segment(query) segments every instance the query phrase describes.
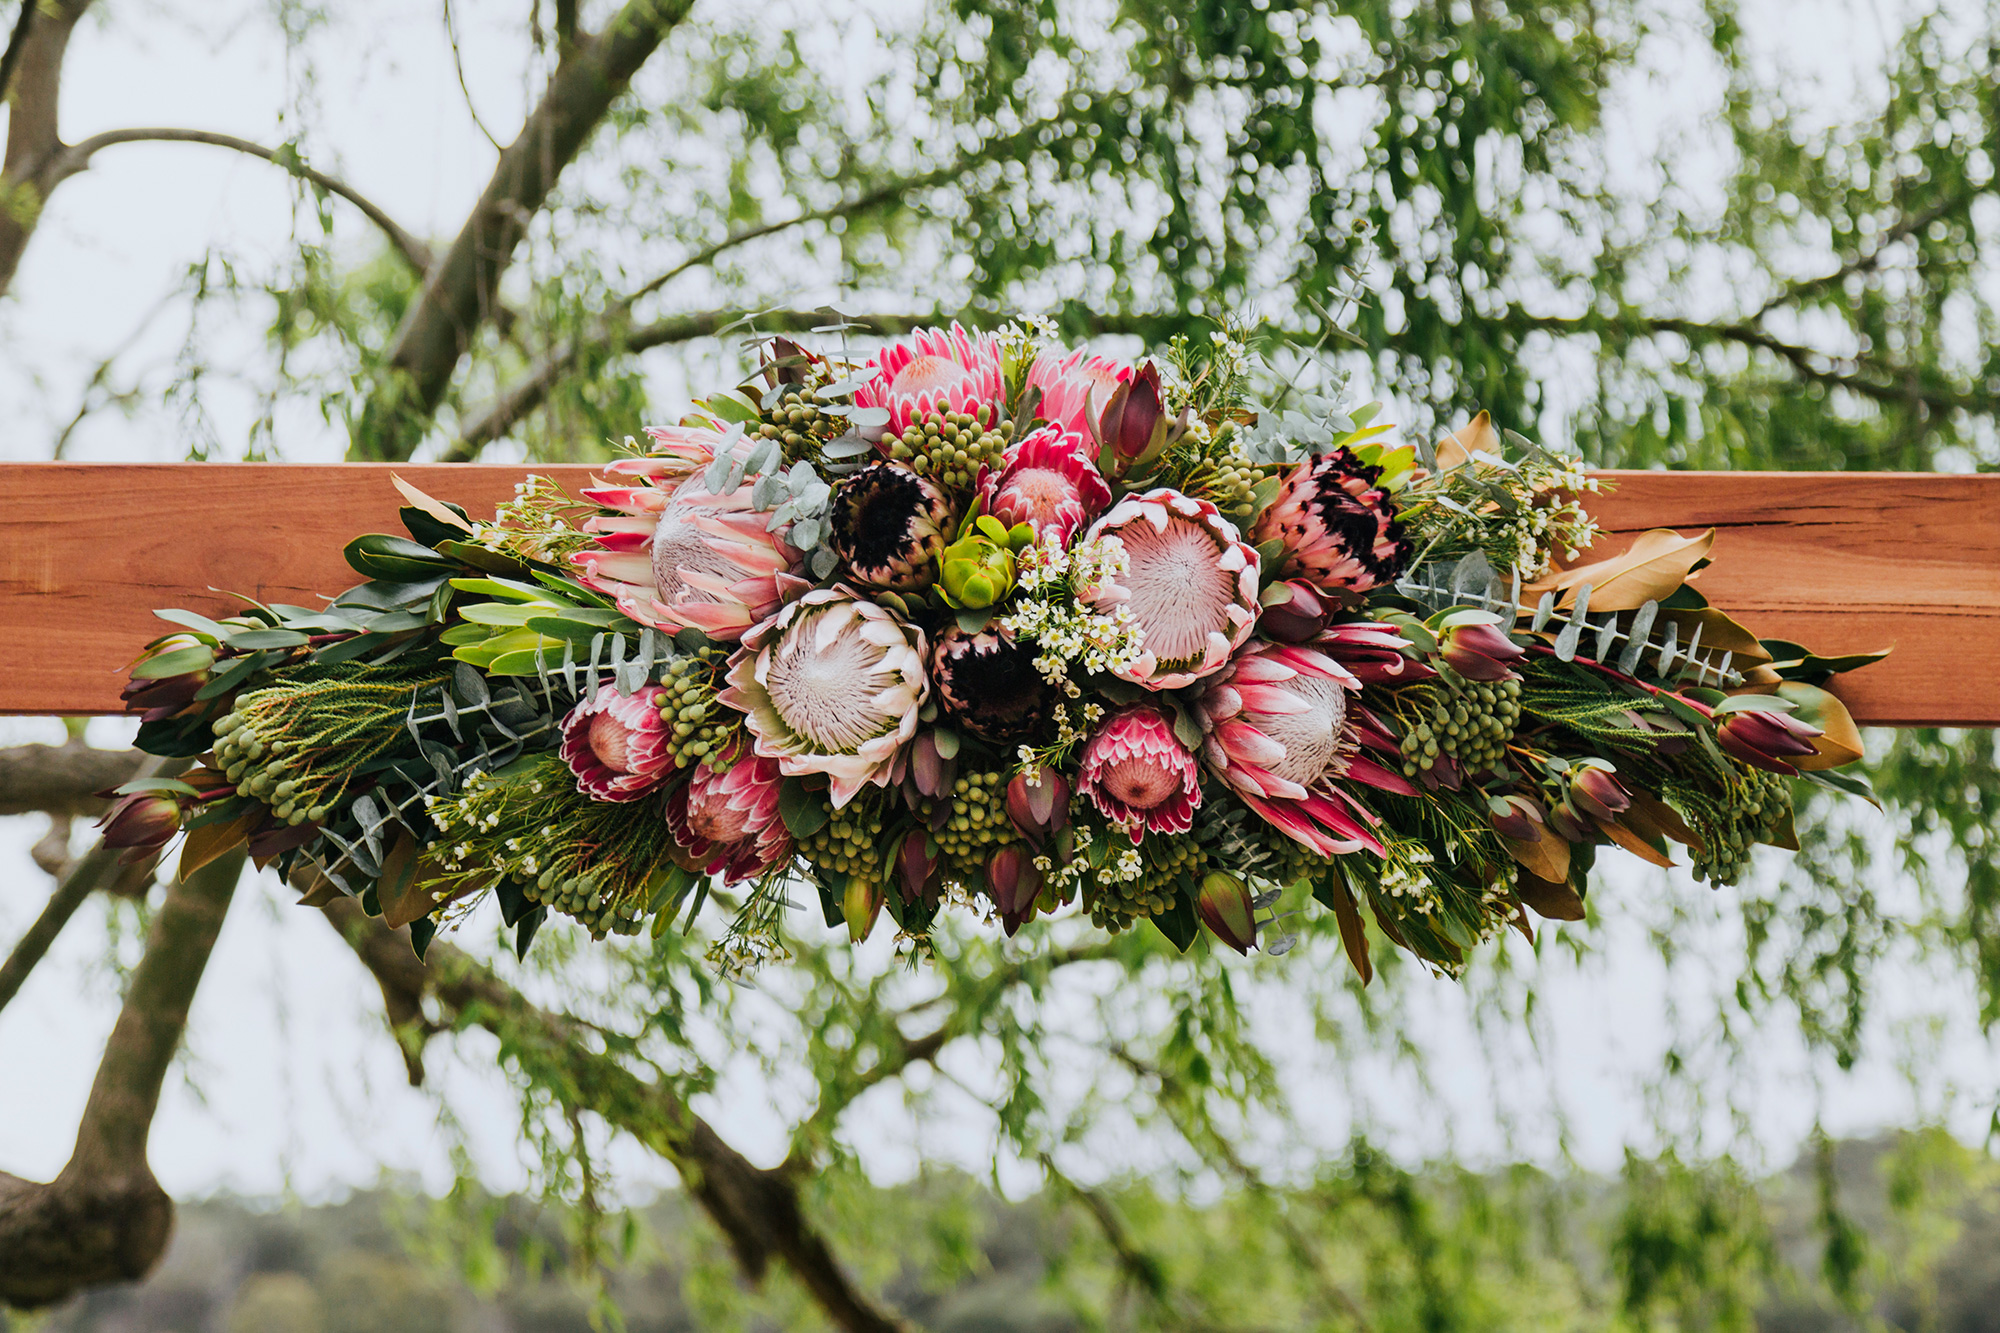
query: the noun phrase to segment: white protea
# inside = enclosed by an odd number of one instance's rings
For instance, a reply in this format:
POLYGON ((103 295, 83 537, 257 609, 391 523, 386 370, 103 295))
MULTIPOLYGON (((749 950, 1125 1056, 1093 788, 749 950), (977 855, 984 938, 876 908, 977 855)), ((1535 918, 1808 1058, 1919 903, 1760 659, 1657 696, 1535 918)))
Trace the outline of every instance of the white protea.
POLYGON ((833 806, 842 808, 868 783, 884 786, 896 780, 931 689, 924 669, 927 650, 924 633, 851 590, 840 586, 809 592, 745 635, 728 674, 729 685, 717 698, 745 715, 756 753, 776 760, 786 775, 826 774, 830 781, 833 806))

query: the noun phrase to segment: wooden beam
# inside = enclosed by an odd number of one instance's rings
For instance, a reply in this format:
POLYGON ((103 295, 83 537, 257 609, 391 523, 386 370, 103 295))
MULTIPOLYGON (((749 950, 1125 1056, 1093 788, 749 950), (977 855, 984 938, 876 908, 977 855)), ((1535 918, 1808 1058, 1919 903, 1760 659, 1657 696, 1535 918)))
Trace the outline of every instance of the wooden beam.
MULTIPOLYGON (((349 538, 367 531, 400 532, 389 465, 263 465, 0 464, 0 713, 114 714, 125 667, 143 643, 168 629, 151 611, 176 606, 219 615, 239 605, 226 592, 309 606, 357 581, 339 554, 349 538)), ((1792 639, 1827 653, 1896 647, 1892 658, 1836 683, 1861 721, 1883 725, 2000 725, 2000 475, 1655 472, 1608 474, 1618 489, 1592 503, 1607 531, 1605 554, 1646 527, 1720 528, 1715 564, 1697 577, 1704 594, 1764 636, 1792 639)), ((487 516, 528 469, 504 465, 396 465, 395 471, 432 494, 487 516)), ((574 490, 590 472, 583 467, 539 467, 574 490)))

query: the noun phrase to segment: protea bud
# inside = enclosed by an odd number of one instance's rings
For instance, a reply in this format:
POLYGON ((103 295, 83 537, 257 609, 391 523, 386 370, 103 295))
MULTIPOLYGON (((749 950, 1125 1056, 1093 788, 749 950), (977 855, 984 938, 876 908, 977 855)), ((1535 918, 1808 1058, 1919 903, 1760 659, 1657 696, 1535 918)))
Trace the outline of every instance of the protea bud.
POLYGON ((1522 842, 1538 842, 1547 820, 1540 803, 1528 797, 1510 794, 1496 797, 1489 797, 1489 819, 1492 826, 1499 833, 1522 842))
POLYGON ((1107 476, 1120 477, 1151 462, 1169 442, 1171 422, 1164 409, 1158 367, 1150 361, 1114 388, 1100 416, 1090 423, 1099 449, 1099 469, 1107 476))
POLYGON ((924 829, 919 828, 909 832, 897 850, 896 869, 903 888, 904 901, 933 900, 942 881, 942 861, 933 852, 929 837, 924 829))
POLYGON ((869 878, 857 876, 850 879, 843 895, 842 911, 851 942, 858 943, 866 940, 871 933, 885 900, 882 882, 869 878))
POLYGON ((180 829, 182 814, 180 803, 169 793, 157 791, 143 791, 121 796, 98 823, 104 846, 123 850, 122 863, 133 864, 157 854, 180 829))
POLYGON ((847 562, 854 582, 877 588, 919 590, 934 578, 936 560, 945 547, 945 529, 951 518, 951 502, 936 485, 907 468, 886 461, 867 465, 842 482, 832 496, 829 546, 847 562))
POLYGON ((956 775, 956 759, 946 759, 939 751, 935 732, 927 730, 919 734, 912 745, 909 758, 909 777, 919 795, 933 798, 942 796, 950 791, 956 775))
POLYGON ((985 869, 989 896, 1001 916, 1006 933, 1011 937, 1032 914, 1042 886, 1042 879, 1027 849, 1017 844, 1008 844, 995 851, 989 858, 985 869))
POLYGON ((1007 789, 1006 804, 1010 818, 1019 830, 1039 845, 1043 839, 1062 830, 1068 823, 1069 786, 1067 780, 1052 767, 1042 766, 1030 772, 1025 771, 1013 777, 1007 789))
POLYGON ((1816 753, 1812 740, 1822 734, 1821 730, 1778 710, 1765 708, 1744 708, 1727 714, 1717 734, 1717 742, 1726 753, 1746 764, 1786 776, 1795 776, 1799 770, 1786 760, 1816 753))
POLYGON ((1213 872, 1203 877, 1197 901, 1197 909, 1205 925, 1220 941, 1240 954, 1246 954, 1256 941, 1256 926, 1253 901, 1247 885, 1243 880, 1220 872, 1213 872))
POLYGON ((1023 523, 1013 534, 991 516, 981 515, 973 531, 941 550, 939 587, 947 603, 954 608, 976 610, 992 607, 1013 591, 1016 575, 1013 551, 1033 539, 1033 530, 1023 523))
POLYGON ((1569 801, 1581 812, 1593 818, 1608 822, 1615 820, 1619 814, 1630 808, 1632 798, 1608 767, 1590 762, 1572 767, 1569 790, 1569 801))
POLYGON ((621 695, 614 684, 607 683, 590 699, 579 702, 561 722, 560 755, 577 779, 579 792, 603 802, 635 801, 654 791, 674 767, 674 757, 669 745, 672 733, 662 719, 660 709, 665 692, 660 686, 645 686, 629 695, 621 695))
POLYGON ((1393 626, 1374 621, 1361 620, 1332 626, 1313 640, 1310 646, 1332 659, 1363 684, 1409 684, 1432 678, 1437 672, 1404 652, 1413 646, 1393 626))
POLYGON ((1500 619, 1488 612, 1462 611, 1453 613, 1445 619, 1438 633, 1440 656, 1468 680, 1492 682, 1519 678, 1509 665, 1526 656, 1526 650, 1513 642, 1499 629, 1500 619))
POLYGON ((1192 826, 1194 814, 1202 802, 1196 757, 1178 740, 1172 718, 1158 705, 1143 703, 1128 706, 1109 715, 1085 744, 1080 758, 1078 788, 1106 818, 1122 825, 1135 843, 1142 841, 1146 832, 1184 833, 1192 826))
POLYGON ((1332 614, 1339 609, 1338 605, 1303 580, 1287 580, 1274 583, 1263 591, 1257 627, 1258 633, 1272 641, 1295 644, 1308 642, 1324 631, 1332 614))

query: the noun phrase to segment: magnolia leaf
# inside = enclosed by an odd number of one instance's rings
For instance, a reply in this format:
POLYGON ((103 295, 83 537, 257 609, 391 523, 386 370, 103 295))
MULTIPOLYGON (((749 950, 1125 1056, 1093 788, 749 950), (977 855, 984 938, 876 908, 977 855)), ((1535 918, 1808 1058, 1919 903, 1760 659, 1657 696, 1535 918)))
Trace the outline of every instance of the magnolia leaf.
POLYGON ((443 525, 470 534, 476 531, 462 513, 431 497, 392 472, 391 481, 410 506, 414 507, 443 525))
POLYGON ((195 872, 237 846, 243 844, 263 817, 264 809, 261 805, 255 805, 234 819, 224 822, 190 827, 186 835, 179 864, 178 877, 184 882, 195 872))
POLYGON ((1371 982, 1374 974, 1364 925, 1352 896, 1345 883, 1337 863, 1329 866, 1328 871, 1313 887, 1314 897, 1335 913, 1344 949, 1364 987, 1371 982))
POLYGON ((1559 883, 1567 880, 1570 872, 1571 850, 1568 842, 1549 831, 1533 842, 1502 836, 1501 841, 1510 855, 1529 873, 1549 881, 1559 883))
POLYGON ((1649 840, 1658 837, 1670 838, 1692 848, 1699 853, 1706 852, 1705 843, 1672 807, 1642 790, 1634 789, 1629 792, 1631 804, 1629 809, 1621 813, 1620 820, 1649 840))
POLYGON ((1664 602, 1681 587, 1695 566, 1708 558, 1717 534, 1713 528, 1693 537, 1683 537, 1669 529, 1655 529, 1641 534, 1627 551, 1618 556, 1557 571, 1525 588, 1530 594, 1552 589, 1564 594, 1559 605, 1567 606, 1574 600, 1569 591, 1586 584, 1592 587, 1591 605, 1598 611, 1634 611, 1650 599, 1664 602))
POLYGON ((406 829, 401 831, 381 860, 381 874, 377 882, 377 893, 385 924, 392 929, 400 928, 428 915, 433 907, 432 895, 423 888, 417 873, 421 847, 416 837, 406 829))
MULTIPOLYGON (((1733 654, 1737 663, 1752 666, 1768 662, 1771 658, 1762 643, 1746 628, 1722 611, 1711 607, 1694 610, 1681 610, 1662 607, 1659 620, 1677 627, 1684 642, 1692 644, 1694 631, 1699 628, 1703 660, 1717 659, 1724 651, 1733 654)), ((1599 594, 1593 592, 1593 604, 1599 594)))
POLYGON ((829 822, 832 816, 830 803, 825 793, 810 792, 797 778, 784 778, 780 790, 779 811, 787 829, 795 838, 804 839, 817 832, 829 822))
POLYGON ((1486 411, 1482 410, 1470 423, 1447 435, 1437 443, 1435 450, 1436 470, 1447 471, 1469 463, 1473 454, 1481 453, 1496 457, 1500 456, 1502 449, 1499 435, 1486 411))
POLYGON ((1787 680, 1776 687, 1776 697, 1795 705, 1794 715, 1798 720, 1819 728, 1823 734, 1813 740, 1815 754, 1788 760, 1804 771, 1836 768, 1860 760, 1865 752, 1862 738, 1850 712, 1838 697, 1816 685, 1787 680))
POLYGON ((1670 869, 1674 864, 1670 856, 1641 837, 1631 829, 1616 821, 1605 821, 1600 819, 1592 821, 1612 842, 1653 865, 1670 869))
POLYGON ((1546 919, 1577 921, 1584 919, 1586 914, 1582 899, 1568 883, 1546 881, 1528 872, 1517 877, 1515 893, 1525 905, 1546 919))

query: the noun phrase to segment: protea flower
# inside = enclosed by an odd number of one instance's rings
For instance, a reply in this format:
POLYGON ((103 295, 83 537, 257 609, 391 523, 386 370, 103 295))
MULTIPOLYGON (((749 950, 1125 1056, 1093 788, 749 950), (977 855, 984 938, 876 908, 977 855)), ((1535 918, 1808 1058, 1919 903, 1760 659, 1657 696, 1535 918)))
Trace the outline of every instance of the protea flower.
POLYGON ((135 864, 157 853, 180 831, 183 814, 181 801, 167 791, 137 791, 119 797, 96 826, 102 831, 101 841, 105 847, 122 850, 121 863, 135 864))
POLYGON ((1003 745, 1032 740, 1047 729, 1057 700, 1054 688, 1034 666, 1035 651, 1016 642, 1010 634, 996 627, 970 634, 953 625, 940 634, 931 659, 931 678, 943 709, 966 731, 1003 745))
POLYGON ((660 686, 645 686, 629 695, 621 695, 614 684, 606 683, 592 698, 579 702, 561 723, 560 756, 576 776, 580 792, 600 801, 617 802, 637 800, 654 790, 673 768, 674 760, 668 745, 672 731, 659 712, 666 691, 660 686))
POLYGON ((897 779, 898 760, 916 732, 919 711, 931 692, 924 668, 926 645, 922 630, 901 623, 888 609, 839 586, 809 592, 745 635, 728 673, 729 687, 718 694, 720 701, 745 714, 757 754, 776 760, 785 775, 827 774, 831 780, 831 803, 843 808, 867 784, 884 786, 897 779))
POLYGON ((726 756, 720 770, 698 763, 688 782, 670 791, 664 802, 664 814, 675 840, 706 873, 722 872, 726 883, 754 877, 790 859, 794 845, 781 817, 779 803, 782 776, 777 761, 753 753, 739 741, 726 756))
POLYGON ((1301 578, 1319 587, 1367 591, 1395 579, 1411 557, 1412 547, 1397 522, 1389 496, 1376 485, 1380 469, 1360 462, 1350 450, 1343 449, 1299 464, 1287 474, 1274 500, 1254 521, 1250 539, 1259 546, 1276 538, 1285 547, 1274 570, 1282 578, 1301 578))
POLYGON ((1088 439, 1116 388, 1131 378, 1135 369, 1129 364, 1077 350, 1053 348, 1039 354, 1028 372, 1027 385, 1041 390, 1037 415, 1068 433, 1088 439))
POLYGON ((1034 529, 1038 539, 1053 532, 1066 548, 1078 530, 1110 506, 1111 490, 1092 461, 1090 446, 1083 436, 1057 424, 1036 429, 1008 449, 1000 471, 986 473, 979 487, 987 511, 1009 527, 1024 522, 1034 529))
MULTIPOLYGON (((688 478, 675 457, 648 457, 615 461, 604 470, 611 479, 633 479, 635 485, 586 487, 583 497, 618 513, 590 518, 581 527, 594 534, 598 547, 572 556, 580 581, 614 598, 620 610, 641 624, 671 632, 691 626, 721 641, 739 638, 746 628, 773 613, 786 594, 810 585, 793 575, 801 559, 781 535, 766 531, 767 518, 752 511, 748 486, 726 496, 710 496, 702 485, 682 485, 688 478)), ((682 430, 681 435, 723 438, 719 432, 682 430)))
POLYGON ((998 421, 1005 399, 1004 375, 998 341, 992 334, 972 335, 955 323, 949 331, 926 329, 884 348, 866 364, 875 373, 853 396, 856 407, 884 407, 891 413, 886 434, 899 437, 911 423, 933 412, 955 412, 973 415, 989 426, 998 421))
POLYGON ((1148 689, 1177 689, 1223 668, 1231 653, 1248 639, 1258 614, 1259 556, 1213 504, 1164 487, 1122 500, 1089 529, 1087 539, 1118 536, 1129 564, 1116 583, 1099 584, 1084 599, 1101 611, 1123 603, 1143 633, 1143 654, 1118 673, 1148 689))
POLYGON ((1204 733, 1202 755, 1210 770, 1275 827, 1322 856, 1384 849, 1368 827, 1375 819, 1342 789, 1342 780, 1356 780, 1408 794, 1413 787, 1364 755, 1349 695, 1362 687, 1357 679, 1326 654, 1300 646, 1257 643, 1236 658, 1204 688, 1192 710, 1204 733))
POLYGON ((1145 832, 1181 833, 1189 830, 1202 800, 1197 759, 1176 736, 1172 720, 1165 709, 1149 702, 1127 706, 1109 715, 1083 747, 1079 765, 1078 791, 1089 799, 1105 817, 1125 827, 1135 844, 1142 841, 1145 832))
POLYGON ((934 579, 936 559, 945 547, 945 530, 952 520, 951 503, 936 484, 895 463, 879 462, 867 465, 840 483, 831 498, 829 544, 848 564, 852 581, 872 587, 917 591, 934 579))

